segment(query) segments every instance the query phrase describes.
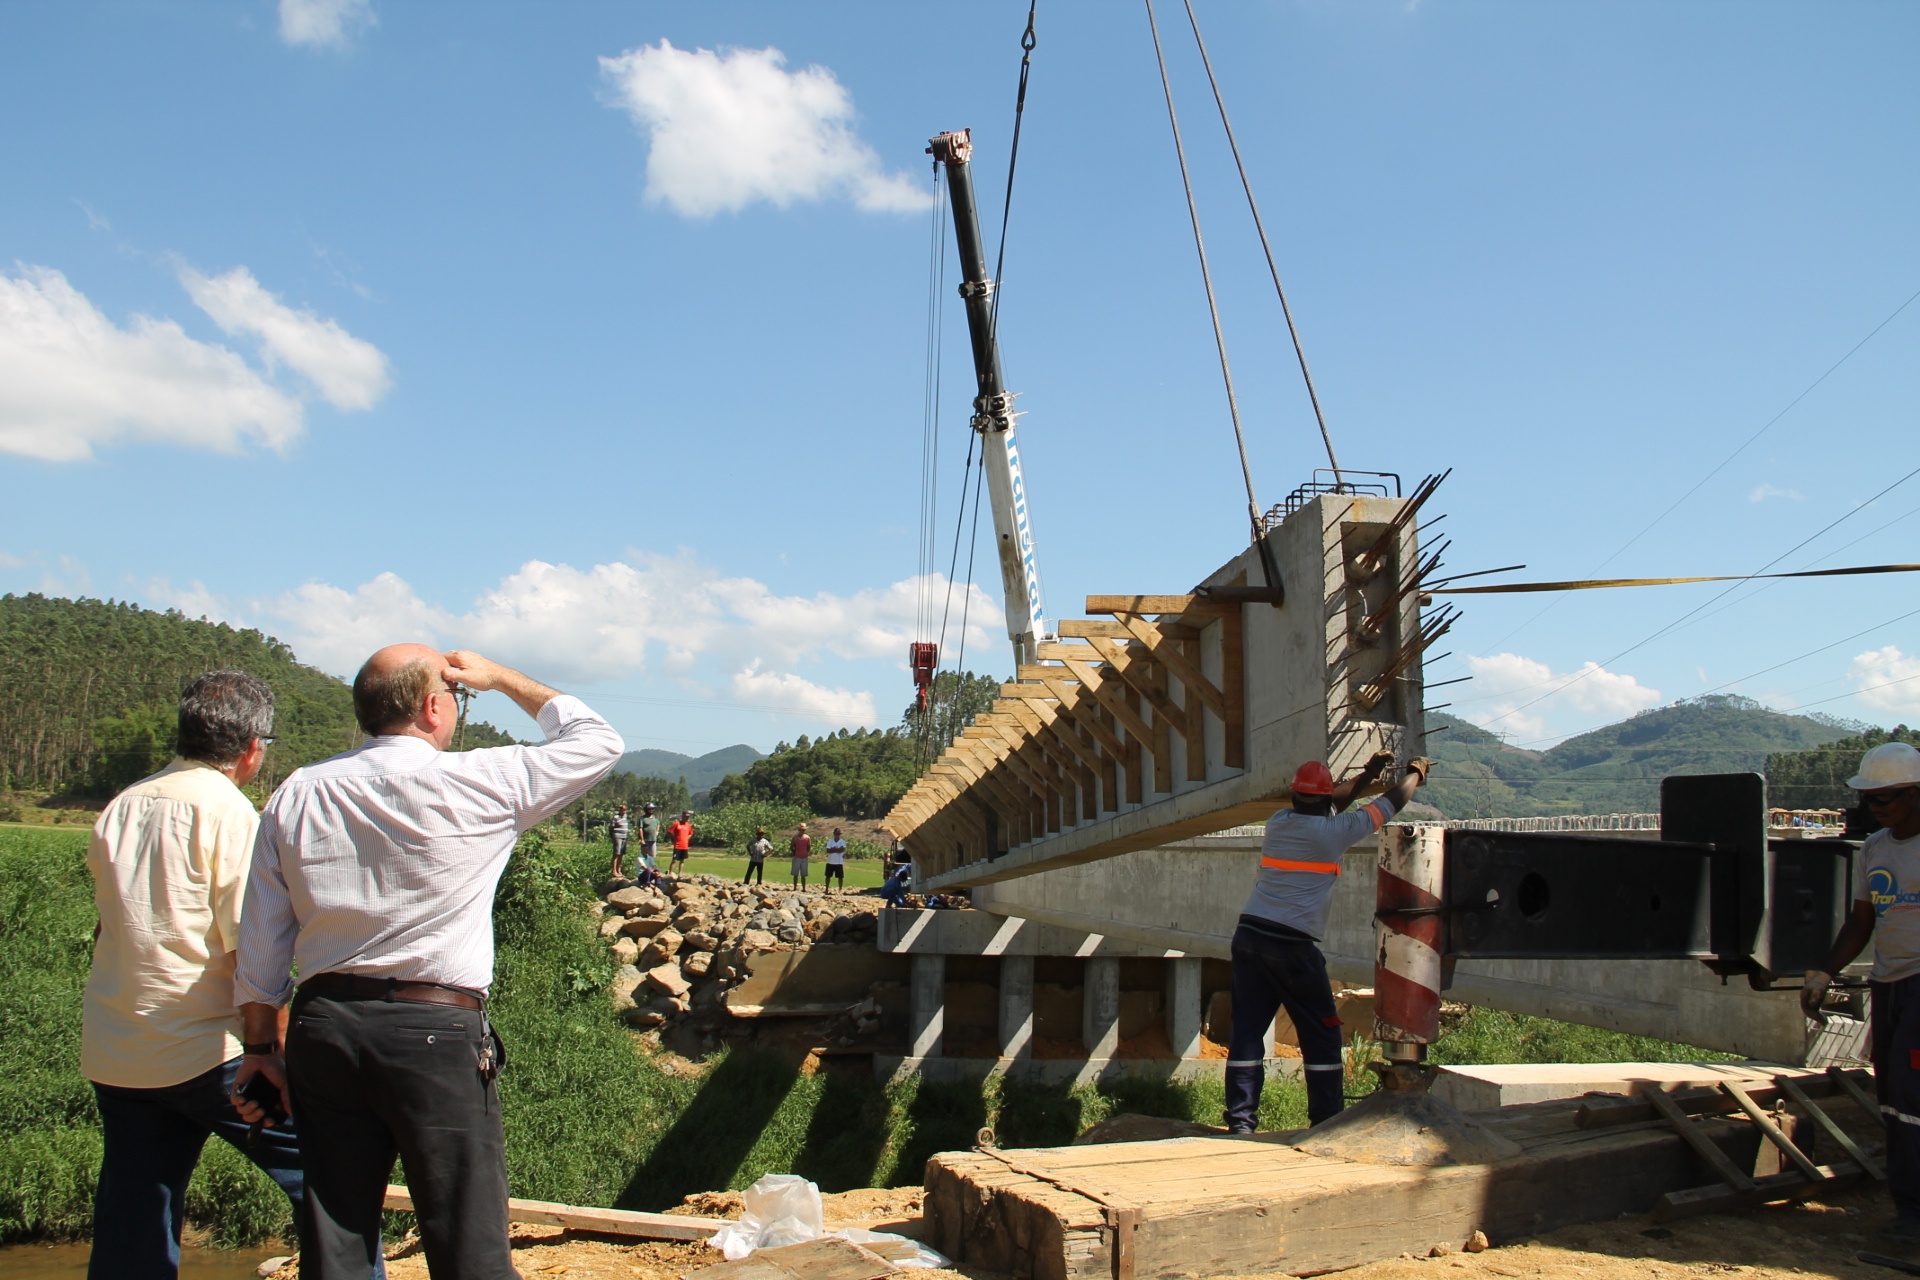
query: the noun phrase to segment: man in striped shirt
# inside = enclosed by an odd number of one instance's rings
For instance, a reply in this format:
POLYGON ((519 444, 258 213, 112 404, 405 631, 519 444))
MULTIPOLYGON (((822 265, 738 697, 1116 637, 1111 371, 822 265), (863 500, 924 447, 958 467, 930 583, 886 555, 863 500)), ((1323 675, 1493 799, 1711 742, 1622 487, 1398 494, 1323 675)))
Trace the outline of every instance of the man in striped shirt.
POLYGON ((1342 853, 1382 828, 1424 782, 1430 765, 1422 756, 1411 760, 1400 783, 1351 813, 1342 811, 1394 761, 1393 753, 1381 750, 1357 774, 1336 786, 1327 765, 1314 760, 1298 768, 1291 787, 1291 807, 1275 814, 1266 825, 1260 869, 1232 940, 1232 1030, 1225 1075, 1226 1125, 1234 1134, 1255 1132, 1264 1079, 1265 1033, 1284 1005, 1297 1032, 1305 1073, 1310 1123, 1317 1124, 1339 1113, 1344 1105, 1340 1023, 1318 942, 1324 935, 1342 853))

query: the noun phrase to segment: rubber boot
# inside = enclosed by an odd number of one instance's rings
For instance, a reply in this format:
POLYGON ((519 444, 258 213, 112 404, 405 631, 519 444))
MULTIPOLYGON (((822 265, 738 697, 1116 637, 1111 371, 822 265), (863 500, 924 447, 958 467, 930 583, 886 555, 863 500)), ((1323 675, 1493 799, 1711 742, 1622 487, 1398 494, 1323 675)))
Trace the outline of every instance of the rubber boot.
POLYGON ((1225 1067, 1224 1081, 1226 1106, 1224 1123, 1231 1134, 1253 1134, 1258 1126, 1258 1116, 1264 1083, 1264 1064, 1257 1061, 1252 1063, 1230 1063, 1225 1067))

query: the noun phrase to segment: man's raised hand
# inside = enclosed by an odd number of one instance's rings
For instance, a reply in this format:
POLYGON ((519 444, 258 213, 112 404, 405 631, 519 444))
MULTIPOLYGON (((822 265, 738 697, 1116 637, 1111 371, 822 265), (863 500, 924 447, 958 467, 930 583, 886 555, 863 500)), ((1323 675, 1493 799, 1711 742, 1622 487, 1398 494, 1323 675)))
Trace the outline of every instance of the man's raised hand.
POLYGON ((499 687, 503 676, 512 674, 510 669, 493 662, 472 651, 454 650, 443 655, 447 664, 441 676, 449 684, 459 684, 476 691, 489 691, 499 687))

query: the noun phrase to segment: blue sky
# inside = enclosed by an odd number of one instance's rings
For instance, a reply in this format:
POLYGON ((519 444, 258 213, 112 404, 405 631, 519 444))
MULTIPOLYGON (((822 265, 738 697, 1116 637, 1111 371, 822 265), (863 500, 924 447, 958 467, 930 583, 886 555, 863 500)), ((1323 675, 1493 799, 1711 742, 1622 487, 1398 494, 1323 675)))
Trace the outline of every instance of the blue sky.
MULTIPOLYGON (((1024 5, 437 5, 325 0, 8 4, 0 19, 0 590, 112 596, 262 627, 341 675, 380 642, 417 637, 482 649, 597 700, 634 744, 692 752, 896 718, 910 696, 929 243, 927 136, 971 125, 984 203, 998 210, 1024 5)), ((1777 568, 1919 560, 1919 477, 1846 514, 1918 466, 1920 291, 1920 9, 1900 4, 1201 3, 1197 4, 1345 466, 1406 474, 1455 468, 1439 499, 1456 572, 1526 561, 1528 577, 1751 573, 1840 519, 1777 568)), ((1244 501, 1143 9, 1043 0, 1000 316, 1051 615, 1074 617, 1086 592, 1184 590, 1244 544, 1244 501)), ((1920 716, 1920 632, 1909 578, 1881 579, 1473 599, 1429 680, 1476 676, 1433 697, 1529 746, 1716 688, 1881 724, 1920 716)), ((1180 8, 1159 5, 1263 505, 1325 462, 1180 8)), ((946 294, 940 568, 950 552, 970 379, 958 299, 946 294)), ((981 556, 967 664, 1009 673, 990 553, 981 556)))

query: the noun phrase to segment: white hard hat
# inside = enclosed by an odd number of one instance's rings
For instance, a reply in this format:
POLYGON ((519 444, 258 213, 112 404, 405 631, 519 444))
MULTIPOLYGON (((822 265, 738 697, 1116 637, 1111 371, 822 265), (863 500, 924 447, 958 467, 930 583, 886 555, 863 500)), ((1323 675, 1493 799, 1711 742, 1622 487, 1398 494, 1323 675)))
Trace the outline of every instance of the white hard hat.
POLYGON ((1866 752, 1862 759, 1859 773, 1848 780, 1848 786, 1856 790, 1865 791, 1908 785, 1920 785, 1920 750, 1905 742, 1887 742, 1866 752))

